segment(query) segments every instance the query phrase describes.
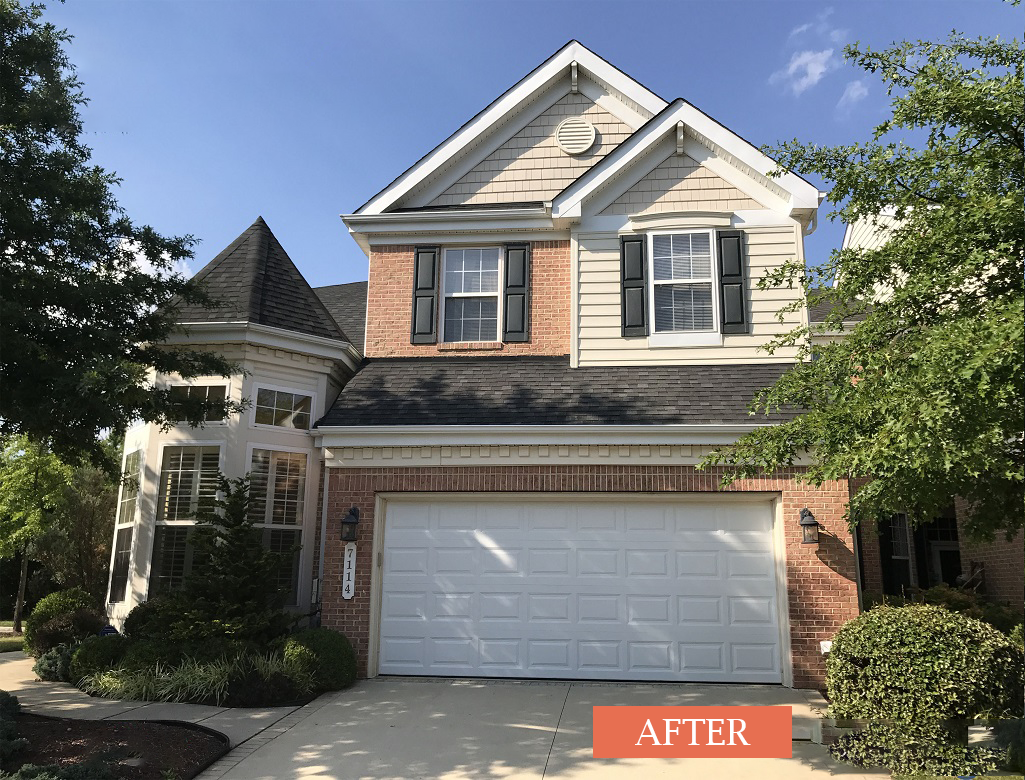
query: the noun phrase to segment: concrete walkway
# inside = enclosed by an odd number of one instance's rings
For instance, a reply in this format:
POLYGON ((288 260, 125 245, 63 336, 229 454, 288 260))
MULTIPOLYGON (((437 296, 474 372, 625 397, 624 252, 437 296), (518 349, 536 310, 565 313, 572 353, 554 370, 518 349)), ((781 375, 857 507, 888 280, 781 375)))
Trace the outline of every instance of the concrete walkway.
POLYGON ((797 718, 817 717, 818 696, 772 686, 578 683, 380 678, 360 681, 347 691, 322 696, 219 760, 200 776, 200 780, 277 780, 283 778, 317 778, 321 780, 412 780, 416 778, 454 780, 624 780, 641 776, 654 778, 705 777, 742 780, 799 780, 837 776, 883 780, 890 774, 866 771, 834 763, 824 746, 808 741, 794 742, 791 759, 594 759, 592 755, 592 706, 607 704, 684 705, 791 705, 797 718))
POLYGON ((95 720, 173 720, 200 724, 227 736, 233 748, 246 742, 289 716, 299 708, 294 707, 252 708, 228 708, 189 704, 139 701, 118 701, 91 697, 69 684, 39 681, 32 671, 33 659, 20 652, 0 653, 0 690, 5 690, 17 696, 24 711, 40 715, 95 720))

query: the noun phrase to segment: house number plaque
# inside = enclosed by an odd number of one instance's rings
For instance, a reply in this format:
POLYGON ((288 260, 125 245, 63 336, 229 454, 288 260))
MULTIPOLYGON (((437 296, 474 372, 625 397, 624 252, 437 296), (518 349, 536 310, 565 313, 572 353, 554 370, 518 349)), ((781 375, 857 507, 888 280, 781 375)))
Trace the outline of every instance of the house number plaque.
POLYGON ((352 598, 354 594, 355 571, 356 555, 356 542, 350 542, 345 545, 343 560, 342 589, 342 595, 343 599, 348 600, 352 598))

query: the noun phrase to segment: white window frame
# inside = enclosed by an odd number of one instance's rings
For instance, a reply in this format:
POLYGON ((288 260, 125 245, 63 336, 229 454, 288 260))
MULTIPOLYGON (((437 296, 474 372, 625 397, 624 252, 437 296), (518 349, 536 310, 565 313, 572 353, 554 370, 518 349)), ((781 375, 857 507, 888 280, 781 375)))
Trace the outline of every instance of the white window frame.
MULTIPOLYGON (((251 473, 253 453, 255 449, 301 454, 306 456, 303 498, 303 514, 300 523, 279 525, 268 522, 254 523, 254 527, 260 530, 291 530, 300 532, 300 546, 297 577, 296 596, 297 604, 285 605, 291 607, 302 603, 304 595, 304 583, 311 552, 309 548, 314 542, 314 527, 306 528, 311 518, 310 511, 311 505, 315 515, 317 504, 317 495, 311 470, 314 464, 314 453, 308 448, 293 447, 266 443, 250 442, 246 447, 245 474, 251 473)), ((276 428, 276 426, 260 426, 264 428, 276 428)))
MULTIPOLYGON (((199 378, 187 380, 167 381, 163 382, 163 389, 169 390, 173 387, 206 387, 219 386, 225 388, 225 401, 231 401, 231 382, 219 377, 215 380, 199 378)), ((226 427, 231 415, 226 415, 221 420, 211 421, 203 420, 202 427, 226 427)), ((194 428, 186 421, 175 421, 173 426, 190 430, 199 430, 199 428, 194 428)))
MULTIPOLYGON (((651 231, 646 234, 647 264, 648 284, 646 289, 650 330, 648 341, 649 347, 709 346, 722 346, 721 317, 718 285, 719 275, 719 260, 715 229, 711 228, 703 229, 681 228, 651 231), (711 258, 710 271, 713 329, 708 331, 655 332, 655 289, 656 283, 654 271, 654 237, 661 235, 685 235, 687 234, 705 234, 709 236, 711 258)), ((671 284, 704 283, 704 280, 685 280, 681 281, 664 281, 657 284, 671 284)))
POLYGON ((898 513, 893 516, 890 521, 890 556, 891 560, 907 561, 910 565, 911 557, 911 551, 913 542, 911 528, 906 514, 902 513, 898 513), (898 528, 903 538, 903 543, 906 553, 902 555, 894 554, 894 544, 893 544, 898 528))
POLYGON ((503 343, 504 301, 503 287, 505 276, 505 248, 501 245, 453 245, 441 247, 440 291, 441 301, 438 326, 439 332, 438 344, 485 343, 503 343), (445 316, 449 297, 456 298, 472 298, 489 297, 491 293, 473 293, 455 292, 449 293, 445 285, 447 251, 452 250, 497 249, 499 253, 498 262, 498 287, 494 295, 497 300, 496 311, 497 315, 496 330, 496 338, 491 340, 459 341, 446 341, 445 336, 445 316))
POLYGON ((126 603, 131 592, 139 534, 137 527, 141 525, 138 521, 140 516, 143 491, 143 484, 145 472, 146 448, 142 446, 138 446, 130 450, 126 450, 123 454, 121 466, 122 480, 119 486, 117 505, 115 511, 115 524, 108 573, 108 584, 106 594, 106 605, 126 603), (128 569, 125 598, 117 602, 110 602, 111 589, 113 580, 114 566, 118 533, 125 528, 132 528, 132 541, 129 549, 128 564, 128 569), (131 519, 122 521, 121 510, 125 485, 123 480, 126 463, 129 455, 139 452, 139 470, 137 491, 134 511, 131 519))
MULTIPOLYGON (((196 524, 196 520, 158 520, 160 509, 159 505, 160 497, 160 489, 163 470, 163 457, 166 449, 170 447, 179 448, 189 448, 218 447, 218 471, 223 474, 226 455, 227 444, 224 440, 216 441, 207 440, 199 441, 183 441, 175 440, 160 443, 157 462, 156 477, 156 490, 154 496, 153 525, 174 526, 192 526, 196 524)), ((220 497, 220 491, 216 494, 220 497)))
MULTIPOLYGON (((306 388, 289 387, 260 382, 254 382, 251 391, 252 402, 249 415, 249 428, 267 431, 283 432, 291 434, 300 434, 308 436, 312 435, 314 422, 319 418, 318 409, 318 395, 316 391, 306 388), (310 406, 310 428, 303 429, 256 422, 257 405, 256 400, 260 389, 309 397, 311 401, 310 406)), ((247 456, 247 464, 251 463, 251 458, 247 456)), ((277 449, 288 450, 284 446, 277 449)))

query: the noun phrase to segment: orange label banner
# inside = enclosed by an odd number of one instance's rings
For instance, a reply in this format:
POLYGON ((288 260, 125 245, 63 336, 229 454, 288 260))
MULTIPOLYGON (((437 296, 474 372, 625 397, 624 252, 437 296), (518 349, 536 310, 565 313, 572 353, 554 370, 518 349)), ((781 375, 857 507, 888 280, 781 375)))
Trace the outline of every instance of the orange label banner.
POLYGON ((593 710, 593 754, 595 758, 706 757, 766 758, 792 758, 792 709, 787 706, 678 706, 595 706, 593 710))

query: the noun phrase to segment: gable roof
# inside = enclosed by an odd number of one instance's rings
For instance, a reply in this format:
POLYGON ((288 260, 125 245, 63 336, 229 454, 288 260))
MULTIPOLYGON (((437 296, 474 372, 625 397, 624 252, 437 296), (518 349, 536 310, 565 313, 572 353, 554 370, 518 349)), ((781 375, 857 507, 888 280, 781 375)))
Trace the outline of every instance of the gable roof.
POLYGON ((381 214, 391 209, 416 186, 432 174, 439 171, 467 147, 472 145, 483 135, 498 126, 521 105, 559 79, 574 64, 597 81, 617 91, 648 115, 654 115, 666 107, 666 101, 577 41, 571 40, 456 131, 353 213, 360 215, 381 214))
POLYGON ((778 168, 777 163, 747 141, 683 99, 677 98, 604 158, 555 197, 552 207, 552 217, 574 217, 580 215, 583 201, 604 186, 674 132, 682 129, 685 135, 701 144, 714 156, 728 164, 713 172, 723 175, 730 169, 745 176, 769 197, 763 199, 781 201, 794 210, 815 210, 825 195, 796 173, 788 171, 778 176, 769 175, 778 168))
POLYGON ((349 338, 353 346, 362 354, 364 350, 368 281, 359 281, 350 283, 318 287, 312 289, 338 325, 349 338))
POLYGON ((372 359, 351 379, 317 427, 440 425, 736 425, 779 422, 793 416, 789 413, 751 416, 746 408, 758 391, 773 384, 792 364, 763 363, 747 365, 668 365, 570 368, 569 357, 524 357, 372 359))
POLYGON ((320 337, 344 341, 349 340, 288 256, 261 216, 253 224, 195 275, 195 279, 218 305, 174 303, 180 323, 247 322, 320 337))

